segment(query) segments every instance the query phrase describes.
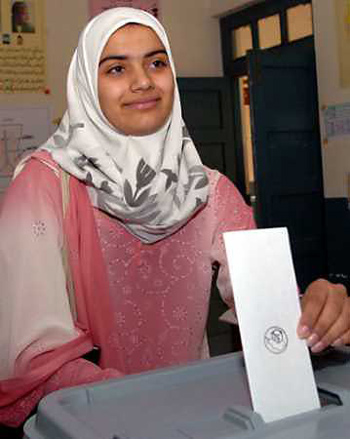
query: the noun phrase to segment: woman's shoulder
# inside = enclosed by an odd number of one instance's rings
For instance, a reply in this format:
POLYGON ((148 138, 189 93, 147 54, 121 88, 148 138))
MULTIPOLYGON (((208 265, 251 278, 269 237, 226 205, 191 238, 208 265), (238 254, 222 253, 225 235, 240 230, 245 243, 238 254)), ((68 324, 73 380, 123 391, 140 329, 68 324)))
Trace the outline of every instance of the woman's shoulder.
POLYGON ((49 153, 38 151, 23 159, 18 164, 14 173, 12 181, 6 191, 4 196, 4 200, 14 199, 18 200, 18 205, 23 201, 27 201, 40 198, 41 199, 48 198, 52 200, 60 197, 60 191, 59 168, 52 159, 49 153))
POLYGON ((205 169, 209 180, 209 184, 210 188, 209 193, 211 198, 215 197, 228 192, 232 194, 232 196, 241 198, 241 194, 235 185, 227 176, 223 174, 219 171, 205 166, 205 169))
POLYGON ((21 159, 16 166, 14 171, 13 178, 15 179, 19 174, 25 170, 27 173, 32 172, 34 168, 38 172, 49 175, 53 173, 57 178, 59 175, 59 167, 53 159, 51 155, 48 151, 42 150, 38 150, 26 156, 21 159), (51 171, 48 174, 47 170, 51 171))
POLYGON ((204 168, 209 179, 209 183, 213 183, 217 182, 217 180, 224 174, 221 174, 218 170, 210 168, 209 167, 205 165, 204 168))
POLYGON ((215 221, 223 222, 229 225, 229 229, 235 230, 237 228, 250 228, 254 227, 253 213, 251 207, 247 205, 243 197, 235 185, 229 178, 218 171, 207 168, 208 169, 207 173, 210 183, 212 186, 209 192, 208 211, 208 215, 214 214, 215 221))

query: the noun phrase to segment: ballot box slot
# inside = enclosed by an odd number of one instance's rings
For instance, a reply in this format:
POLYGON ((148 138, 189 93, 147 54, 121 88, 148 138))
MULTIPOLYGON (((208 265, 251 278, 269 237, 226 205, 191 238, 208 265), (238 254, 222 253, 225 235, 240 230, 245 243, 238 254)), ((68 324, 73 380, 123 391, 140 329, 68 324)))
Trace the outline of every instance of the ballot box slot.
POLYGON ((335 393, 318 387, 319 388, 317 388, 320 400, 321 406, 321 407, 325 407, 331 405, 338 406, 342 406, 343 404, 339 395, 335 393))
POLYGON ((314 371, 319 371, 331 367, 338 367, 346 364, 350 362, 350 351, 349 347, 337 348, 330 347, 325 350, 316 354, 312 352, 311 357, 312 364, 314 371))

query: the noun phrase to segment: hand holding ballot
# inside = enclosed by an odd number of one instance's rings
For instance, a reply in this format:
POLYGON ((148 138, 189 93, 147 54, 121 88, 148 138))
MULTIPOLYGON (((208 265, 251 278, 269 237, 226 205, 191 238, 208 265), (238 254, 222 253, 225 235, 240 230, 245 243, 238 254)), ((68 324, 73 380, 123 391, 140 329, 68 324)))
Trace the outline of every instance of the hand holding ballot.
POLYGON ((312 352, 316 353, 321 351, 330 345, 335 346, 339 346, 350 342, 350 299, 347 295, 346 288, 340 284, 334 284, 324 279, 318 279, 310 284, 303 295, 301 303, 302 312, 297 331, 300 338, 305 339, 312 352))

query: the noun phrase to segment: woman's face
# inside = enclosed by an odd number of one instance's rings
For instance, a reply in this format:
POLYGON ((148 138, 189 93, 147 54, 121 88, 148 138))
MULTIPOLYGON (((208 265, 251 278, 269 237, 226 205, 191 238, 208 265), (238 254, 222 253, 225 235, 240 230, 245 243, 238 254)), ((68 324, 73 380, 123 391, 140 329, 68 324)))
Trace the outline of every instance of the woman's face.
POLYGON ((172 110, 174 91, 174 79, 165 49, 159 38, 153 30, 143 25, 129 24, 117 30, 109 39, 101 55, 98 73, 98 90, 100 106, 104 114, 111 124, 120 131, 127 135, 141 136, 154 133, 165 124, 172 110))

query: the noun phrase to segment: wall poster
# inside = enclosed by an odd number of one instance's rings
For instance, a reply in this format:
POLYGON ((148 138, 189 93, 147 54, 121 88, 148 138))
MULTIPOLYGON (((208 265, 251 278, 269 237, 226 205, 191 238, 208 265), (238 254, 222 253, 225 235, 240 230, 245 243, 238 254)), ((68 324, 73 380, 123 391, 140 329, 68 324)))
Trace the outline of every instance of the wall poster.
POLYGON ((158 0, 90 0, 90 16, 92 17, 108 9, 115 7, 131 7, 144 10, 150 13, 159 19, 159 4, 158 0))
POLYGON ((44 0, 0 0, 0 93, 45 93, 47 81, 46 78, 46 56, 45 37, 44 14, 44 0))

